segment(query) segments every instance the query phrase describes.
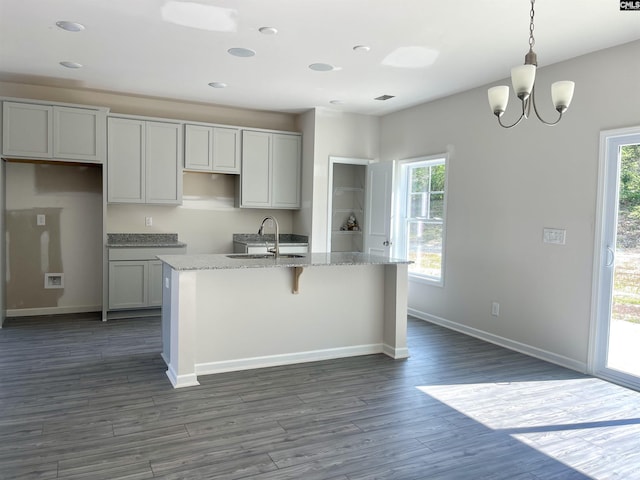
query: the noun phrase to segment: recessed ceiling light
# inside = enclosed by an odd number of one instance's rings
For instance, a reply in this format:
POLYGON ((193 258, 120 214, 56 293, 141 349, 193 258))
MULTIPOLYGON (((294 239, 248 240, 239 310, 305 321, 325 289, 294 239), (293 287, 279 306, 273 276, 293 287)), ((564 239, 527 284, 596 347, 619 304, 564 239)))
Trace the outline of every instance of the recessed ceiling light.
POLYGON ((333 100, 329 101, 331 102, 328 102, 334 105, 345 105, 346 103, 345 101, 337 99, 333 100))
POLYGON ((266 27, 261 27, 259 28, 259 32, 266 35, 274 35, 278 33, 278 30, 274 27, 270 27, 264 26, 266 27))
POLYGON ((75 62, 65 61, 63 61, 59 64, 67 68, 76 69, 81 68, 84 66, 82 64, 75 62))
POLYGON ((332 65, 324 63, 312 63, 314 64, 310 64, 308 68, 315 71, 319 71, 322 72, 327 71, 331 71, 335 69, 336 68, 332 65))
POLYGON ((353 49, 354 51, 360 53, 365 53, 370 51, 371 49, 369 46, 365 45, 357 45, 353 47, 353 49))
POLYGON ((72 32, 77 32, 85 30, 85 26, 79 23, 70 21, 59 21, 55 23, 58 27, 64 30, 72 32))
POLYGON ((388 100, 395 97, 394 95, 385 95, 387 94, 374 98, 375 100, 384 101, 388 100))
POLYGON ((238 47, 234 47, 229 49, 228 52, 230 54, 237 57, 250 57, 255 56, 256 52, 250 49, 238 47))
POLYGON ((214 88, 225 88, 229 85, 223 82, 210 82, 208 85, 214 88))

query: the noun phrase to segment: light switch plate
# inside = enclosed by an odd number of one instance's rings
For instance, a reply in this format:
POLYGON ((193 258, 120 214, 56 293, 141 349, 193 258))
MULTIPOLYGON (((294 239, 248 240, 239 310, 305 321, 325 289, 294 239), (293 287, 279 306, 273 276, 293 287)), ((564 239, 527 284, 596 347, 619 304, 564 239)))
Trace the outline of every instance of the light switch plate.
POLYGON ((566 229, 547 228, 543 228, 543 241, 544 243, 561 245, 565 245, 566 241, 566 229))

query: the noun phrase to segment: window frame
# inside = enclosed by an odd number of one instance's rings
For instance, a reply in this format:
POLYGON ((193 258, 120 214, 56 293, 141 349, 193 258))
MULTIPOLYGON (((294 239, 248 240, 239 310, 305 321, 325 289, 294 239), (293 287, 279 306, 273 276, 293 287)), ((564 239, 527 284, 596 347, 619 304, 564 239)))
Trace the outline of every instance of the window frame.
POLYGON ((408 231, 410 222, 415 222, 419 218, 408 217, 410 202, 410 172, 415 168, 430 166, 445 165, 442 222, 437 224, 442 225, 442 243, 440 277, 437 277, 409 271, 409 280, 440 287, 444 286, 445 274, 447 211, 449 158, 446 153, 404 159, 398 162, 399 173, 396 188, 396 194, 398 199, 396 221, 394 226, 396 241, 394 255, 403 258, 408 258, 408 231))

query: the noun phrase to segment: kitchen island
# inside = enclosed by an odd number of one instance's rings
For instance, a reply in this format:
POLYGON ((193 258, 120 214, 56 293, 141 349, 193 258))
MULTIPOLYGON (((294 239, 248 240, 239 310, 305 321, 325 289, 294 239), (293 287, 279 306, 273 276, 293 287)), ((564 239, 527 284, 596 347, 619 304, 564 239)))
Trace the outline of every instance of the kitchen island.
POLYGON ((168 367, 167 375, 175 388, 198 385, 197 376, 223 372, 360 355, 383 353, 395 359, 406 358, 408 354, 406 343, 408 261, 357 253, 315 253, 304 256, 257 258, 219 254, 201 255, 162 255, 163 269, 162 355, 168 367))

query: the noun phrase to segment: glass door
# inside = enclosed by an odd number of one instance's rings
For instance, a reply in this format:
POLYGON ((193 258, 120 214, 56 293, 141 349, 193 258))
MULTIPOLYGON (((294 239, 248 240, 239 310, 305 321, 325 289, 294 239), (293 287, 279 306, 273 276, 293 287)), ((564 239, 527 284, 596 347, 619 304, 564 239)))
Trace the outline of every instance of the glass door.
POLYGON ((602 166, 603 170, 600 250, 598 276, 598 304, 596 324, 596 342, 594 356, 594 374, 640 390, 640 129, 615 133, 603 134, 602 166))

